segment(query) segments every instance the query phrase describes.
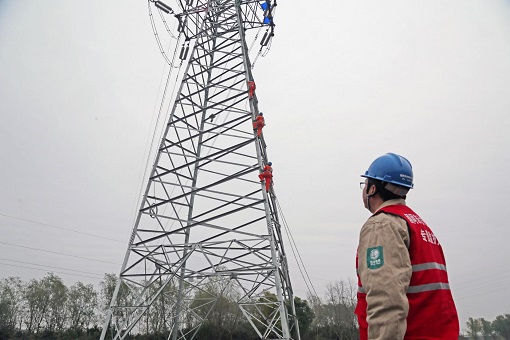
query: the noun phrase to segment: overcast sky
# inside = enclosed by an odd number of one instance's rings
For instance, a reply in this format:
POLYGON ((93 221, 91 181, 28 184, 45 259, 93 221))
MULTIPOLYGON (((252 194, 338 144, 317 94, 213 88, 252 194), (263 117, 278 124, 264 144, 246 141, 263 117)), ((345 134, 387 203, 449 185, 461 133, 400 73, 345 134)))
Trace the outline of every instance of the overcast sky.
MULTIPOLYGON (((492 321, 499 314, 510 313, 510 274, 507 258, 510 236, 506 202, 510 164, 510 0, 349 1, 282 1, 278 1, 276 34, 269 55, 259 59, 254 70, 259 106, 266 118, 265 139, 274 170, 275 191, 308 272, 320 296, 328 283, 356 277, 354 265, 359 230, 370 213, 362 207, 359 179, 374 158, 387 152, 401 153, 411 161, 415 175, 415 188, 408 196, 408 203, 429 225, 444 247, 452 289, 464 329, 467 317, 483 317, 492 321)), ((70 285, 77 281, 97 284, 105 272, 119 272, 137 208, 153 119, 160 98, 161 80, 167 70, 151 30, 146 1, 53 1, 0 0, 0 277, 19 276, 24 280, 42 277, 52 270, 70 285)), ((296 295, 306 298, 306 288, 291 255, 291 274, 296 295)))

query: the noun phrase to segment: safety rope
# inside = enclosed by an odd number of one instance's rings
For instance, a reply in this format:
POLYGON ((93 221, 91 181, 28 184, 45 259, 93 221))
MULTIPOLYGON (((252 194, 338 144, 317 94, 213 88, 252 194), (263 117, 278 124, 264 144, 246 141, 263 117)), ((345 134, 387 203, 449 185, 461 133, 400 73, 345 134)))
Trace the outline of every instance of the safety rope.
POLYGON ((285 231, 288 237, 292 252, 296 261, 299 270, 304 281, 309 293, 313 295, 319 300, 320 299, 310 278, 307 271, 298 249, 291 232, 286 221, 283 211, 278 200, 275 194, 274 196, 280 216, 282 220, 285 231))

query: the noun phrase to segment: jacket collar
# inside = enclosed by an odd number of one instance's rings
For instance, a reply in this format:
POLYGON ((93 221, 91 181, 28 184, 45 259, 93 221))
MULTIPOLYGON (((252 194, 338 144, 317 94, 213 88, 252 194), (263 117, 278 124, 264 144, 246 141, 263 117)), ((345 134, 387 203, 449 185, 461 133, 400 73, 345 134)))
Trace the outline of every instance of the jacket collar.
POLYGON ((381 204, 378 209, 374 214, 374 215, 378 213, 381 209, 387 206, 394 205, 406 205, 406 203, 404 199, 392 199, 387 201, 386 201, 381 204))

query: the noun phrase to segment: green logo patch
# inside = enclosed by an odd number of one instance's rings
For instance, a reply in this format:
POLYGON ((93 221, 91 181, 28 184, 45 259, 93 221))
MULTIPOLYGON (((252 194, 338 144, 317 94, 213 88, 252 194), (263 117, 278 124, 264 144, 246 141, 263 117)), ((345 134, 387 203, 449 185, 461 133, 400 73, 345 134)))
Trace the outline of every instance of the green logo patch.
POLYGON ((377 269, 383 266, 384 263, 383 248, 382 246, 378 246, 376 247, 368 248, 367 251, 367 265, 368 269, 377 269))

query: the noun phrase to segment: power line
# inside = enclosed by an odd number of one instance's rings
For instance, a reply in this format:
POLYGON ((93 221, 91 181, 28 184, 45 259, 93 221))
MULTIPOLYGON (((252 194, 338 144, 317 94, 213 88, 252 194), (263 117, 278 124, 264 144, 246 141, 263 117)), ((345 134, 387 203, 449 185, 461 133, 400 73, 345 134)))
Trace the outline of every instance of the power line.
POLYGON ((5 261, 7 261, 19 263, 33 265, 50 268, 58 269, 75 272, 89 274, 100 276, 103 276, 100 274, 91 272, 76 270, 65 268, 53 266, 44 265, 35 263, 21 261, 8 259, 0 258, 0 260, 5 261))
POLYGON ((57 252, 42 249, 24 246, 9 243, 5 242, 0 242, 0 244, 2 244, 16 247, 34 250, 49 253, 60 255, 77 258, 93 261, 111 264, 117 265, 121 265, 120 264, 107 261, 100 260, 84 257, 57 252))
POLYGON ((119 240, 98 235, 79 231, 67 228, 61 227, 56 226, 44 223, 31 220, 13 216, 1 213, 0 212, 0 216, 2 216, 31 223, 36 224, 47 227, 63 230, 93 237, 110 240, 115 242, 126 243, 124 242, 119 240))
MULTIPOLYGON (((8 266, 13 267, 20 268, 24 268, 42 271, 47 271, 48 270, 36 268, 24 266, 7 264, 3 263, 0 263, 0 265, 8 266)), ((61 274, 77 276, 90 278, 95 279, 99 278, 85 275, 75 274, 62 272, 56 271, 52 271, 52 272, 61 274)))

